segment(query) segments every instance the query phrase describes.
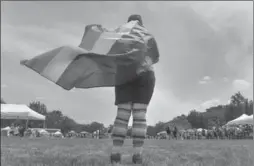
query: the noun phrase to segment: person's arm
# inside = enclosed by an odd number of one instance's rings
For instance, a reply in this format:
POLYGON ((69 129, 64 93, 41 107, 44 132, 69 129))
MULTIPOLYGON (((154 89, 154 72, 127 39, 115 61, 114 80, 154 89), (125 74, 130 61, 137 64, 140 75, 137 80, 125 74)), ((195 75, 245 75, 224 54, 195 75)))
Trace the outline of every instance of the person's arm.
POLYGON ((147 44, 148 48, 148 53, 151 55, 148 57, 151 57, 152 63, 153 64, 157 63, 159 60, 159 55, 160 57, 157 45, 157 43, 154 37, 150 38, 152 39, 149 39, 147 44))

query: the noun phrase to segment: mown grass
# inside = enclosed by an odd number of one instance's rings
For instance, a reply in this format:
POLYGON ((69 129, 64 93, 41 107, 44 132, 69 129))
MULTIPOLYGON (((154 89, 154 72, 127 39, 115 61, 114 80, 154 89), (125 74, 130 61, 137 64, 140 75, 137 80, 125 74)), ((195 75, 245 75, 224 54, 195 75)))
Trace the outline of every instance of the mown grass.
MULTIPOLYGON (((111 140, 77 139, 58 139, 36 138, 31 139, 29 138, 13 138, 1 137, 1 165, 4 166, 82 166, 105 166, 109 165, 109 156, 111 144, 111 140)), ((225 140, 199 140, 191 141, 183 140, 185 141, 159 140, 146 140, 144 150, 144 166, 254 166, 253 158, 254 152, 254 140, 237 140, 233 141, 225 140)), ((124 154, 121 166, 124 165, 132 165, 131 160, 131 140, 127 140, 122 150, 124 154)))

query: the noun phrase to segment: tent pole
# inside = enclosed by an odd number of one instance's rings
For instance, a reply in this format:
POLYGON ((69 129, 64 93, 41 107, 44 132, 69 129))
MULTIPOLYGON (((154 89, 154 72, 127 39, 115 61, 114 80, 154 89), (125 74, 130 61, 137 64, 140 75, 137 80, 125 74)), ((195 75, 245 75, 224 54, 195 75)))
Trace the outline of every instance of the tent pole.
POLYGON ((46 126, 46 120, 44 120, 44 124, 43 125, 45 130, 46 126))

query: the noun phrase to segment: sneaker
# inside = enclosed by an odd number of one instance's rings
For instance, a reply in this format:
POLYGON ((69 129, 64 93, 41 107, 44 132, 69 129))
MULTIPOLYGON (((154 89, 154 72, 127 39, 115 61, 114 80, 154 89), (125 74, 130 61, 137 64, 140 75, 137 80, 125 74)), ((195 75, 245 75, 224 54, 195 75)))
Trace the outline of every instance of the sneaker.
POLYGON ((135 164, 142 164, 142 158, 141 154, 134 154, 132 158, 132 162, 135 164))
POLYGON ((111 162, 111 164, 117 164, 121 162, 121 154, 119 153, 113 153, 115 154, 111 154, 110 158, 111 162))

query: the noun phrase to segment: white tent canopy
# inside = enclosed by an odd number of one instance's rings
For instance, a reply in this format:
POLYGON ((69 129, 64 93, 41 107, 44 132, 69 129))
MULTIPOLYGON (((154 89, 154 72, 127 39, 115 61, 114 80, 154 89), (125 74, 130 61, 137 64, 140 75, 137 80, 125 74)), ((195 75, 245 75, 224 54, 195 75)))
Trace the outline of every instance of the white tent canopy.
POLYGON ((11 129, 8 125, 7 127, 1 129, 1 131, 6 130, 7 131, 11 129))
POLYGON ((56 135, 61 135, 63 134, 59 131, 57 131, 53 134, 56 135))
POLYGON ((167 134, 167 132, 166 131, 162 131, 156 134, 159 135, 167 134))
POLYGON ((227 125, 240 124, 253 124, 253 115, 249 116, 245 114, 244 114, 239 117, 227 123, 227 125))
POLYGON ((45 116, 42 115, 34 111, 27 106, 26 105, 10 104, 1 104, 1 119, 14 119, 31 120, 45 120, 45 116))

